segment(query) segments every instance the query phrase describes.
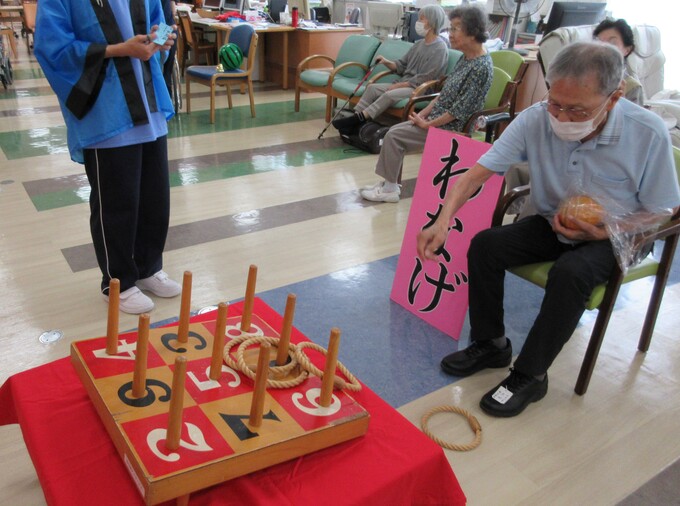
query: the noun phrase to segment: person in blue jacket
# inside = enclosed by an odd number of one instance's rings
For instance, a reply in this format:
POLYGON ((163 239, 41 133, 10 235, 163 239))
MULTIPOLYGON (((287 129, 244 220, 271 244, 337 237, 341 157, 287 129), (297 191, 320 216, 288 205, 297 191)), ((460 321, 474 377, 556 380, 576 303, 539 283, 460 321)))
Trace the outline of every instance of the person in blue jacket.
POLYGON ((83 164, 91 187, 90 204, 90 228, 98 263, 102 273, 101 291, 107 301, 110 278, 118 278, 120 282, 120 310, 134 315, 153 310, 154 303, 141 289, 162 297, 172 297, 181 293, 181 287, 162 270, 162 257, 168 229, 170 201, 167 146, 167 121, 175 114, 162 72, 162 59, 175 42, 175 35, 171 34, 163 44, 156 43, 158 25, 165 20, 160 0, 41 0, 37 14, 34 51, 46 77, 58 98, 66 125, 69 151, 73 161, 83 164))

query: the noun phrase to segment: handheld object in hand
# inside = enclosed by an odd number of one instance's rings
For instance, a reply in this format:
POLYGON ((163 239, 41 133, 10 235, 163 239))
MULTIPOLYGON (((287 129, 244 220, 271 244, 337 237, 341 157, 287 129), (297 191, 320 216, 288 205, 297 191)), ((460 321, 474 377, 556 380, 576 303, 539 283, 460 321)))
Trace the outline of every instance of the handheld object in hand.
POLYGON ((156 33, 156 38, 152 41, 159 45, 164 45, 168 37, 173 31, 172 27, 162 22, 159 25, 158 30, 154 33, 156 33))

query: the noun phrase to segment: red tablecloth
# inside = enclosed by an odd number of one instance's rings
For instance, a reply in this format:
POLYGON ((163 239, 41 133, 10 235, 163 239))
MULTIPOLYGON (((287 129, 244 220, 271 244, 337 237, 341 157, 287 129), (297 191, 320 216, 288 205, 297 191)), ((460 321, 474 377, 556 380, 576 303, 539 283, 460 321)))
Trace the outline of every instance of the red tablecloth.
MULTIPOLYGON (((367 505, 465 505, 466 499, 441 449, 365 386, 361 391, 352 395, 370 414, 369 430, 365 436, 224 483, 191 495, 191 505, 367 505)), ((56 505, 142 505, 142 499, 88 397, 68 357, 10 377, 0 388, 0 425, 19 423, 48 503, 56 505)), ((276 329, 281 329, 282 317, 257 298, 253 311, 276 329)), ((241 314, 241 303, 230 306, 229 316, 241 314)), ((215 320, 215 313, 197 316, 192 321, 215 320)), ((291 339, 295 342, 307 339, 294 329, 291 339)))

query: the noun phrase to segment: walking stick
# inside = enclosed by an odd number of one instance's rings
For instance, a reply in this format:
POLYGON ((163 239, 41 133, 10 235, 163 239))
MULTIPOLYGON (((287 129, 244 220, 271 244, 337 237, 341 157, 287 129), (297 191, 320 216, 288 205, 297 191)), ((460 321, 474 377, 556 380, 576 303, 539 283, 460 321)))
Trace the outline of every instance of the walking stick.
POLYGON ((377 63, 370 67, 369 67, 365 75, 358 84, 354 90, 343 105, 334 115, 329 122, 321 132, 316 139, 320 140, 326 131, 332 123, 336 118, 340 112, 342 112, 349 102, 354 97, 356 93, 372 72, 375 67, 377 63))

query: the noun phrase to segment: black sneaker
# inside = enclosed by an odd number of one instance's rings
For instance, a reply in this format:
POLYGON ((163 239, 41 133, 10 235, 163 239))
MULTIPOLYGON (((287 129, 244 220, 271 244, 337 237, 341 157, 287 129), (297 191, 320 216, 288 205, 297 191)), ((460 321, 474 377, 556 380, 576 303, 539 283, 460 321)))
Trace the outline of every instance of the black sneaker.
POLYGON ((540 400, 546 395, 548 388, 548 378, 547 374, 542 381, 535 378, 535 377, 524 374, 511 368, 509 376, 493 389, 485 394, 480 401, 480 407, 487 414, 498 417, 512 417, 521 413, 529 404, 540 400))
POLYGON ((506 338, 506 348, 499 348, 490 341, 472 341, 470 345, 464 349, 448 355, 443 358, 440 365, 442 369, 445 373, 461 377, 468 376, 486 368, 502 368, 510 365, 512 358, 512 348, 510 340, 506 338))

